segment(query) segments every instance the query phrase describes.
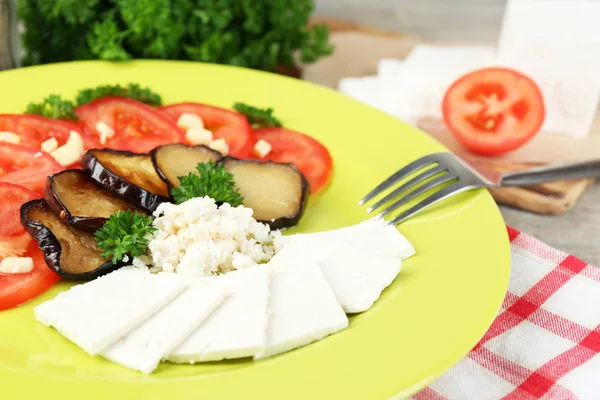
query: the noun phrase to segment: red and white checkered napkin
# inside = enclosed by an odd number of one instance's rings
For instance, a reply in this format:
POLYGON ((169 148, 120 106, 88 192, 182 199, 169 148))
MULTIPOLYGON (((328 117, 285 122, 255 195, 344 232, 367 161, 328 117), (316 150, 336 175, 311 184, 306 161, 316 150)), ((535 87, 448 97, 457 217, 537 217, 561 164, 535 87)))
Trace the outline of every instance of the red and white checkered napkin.
POLYGON ((427 388, 413 396, 414 400, 471 399, 477 400, 496 399, 526 400, 535 399, 600 399, 600 270, 578 259, 550 247, 529 236, 508 228, 512 253, 512 266, 509 287, 499 314, 489 330, 475 348, 462 360, 427 388))

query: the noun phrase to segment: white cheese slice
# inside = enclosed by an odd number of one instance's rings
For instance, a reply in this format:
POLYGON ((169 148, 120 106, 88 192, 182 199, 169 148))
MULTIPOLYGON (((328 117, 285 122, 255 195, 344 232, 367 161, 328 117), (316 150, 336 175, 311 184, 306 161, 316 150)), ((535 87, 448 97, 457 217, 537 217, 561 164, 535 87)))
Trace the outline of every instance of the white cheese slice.
POLYGON ((383 290, 392 283, 400 271, 401 265, 401 259, 370 254, 357 250, 353 247, 346 244, 333 244, 333 250, 329 256, 317 263, 332 289, 338 301, 346 313, 357 313, 367 311, 380 296, 383 290))
POLYGON ((98 354, 136 328, 147 319, 156 313, 186 288, 179 276, 167 274, 155 275, 143 270, 131 267, 125 267, 87 283, 75 286, 53 299, 38 306, 34 310, 36 319, 47 326, 51 326, 92 356, 98 354))
POLYGON ((269 281, 270 269, 265 266, 257 266, 251 268, 230 272, 216 278, 211 278, 225 285, 229 293, 229 297, 225 301, 217 310, 174 351, 168 357, 169 361, 179 363, 190 363, 247 357, 254 355, 264 347, 266 338, 266 331, 268 322, 267 307, 269 292, 269 281))
POLYGON ((268 265, 272 268, 271 283, 271 290, 269 298, 269 308, 271 315, 267 331, 266 347, 254 356, 255 360, 264 358, 291 350, 308 344, 344 329, 348 326, 348 320, 323 274, 319 268, 305 253, 299 254, 289 251, 282 251, 271 260, 268 265))
MULTIPOLYGON (((396 227, 388 224, 382 220, 373 218, 357 224, 342 228, 326 231, 301 235, 308 241, 307 245, 313 254, 315 262, 318 262, 328 257, 332 253, 334 243, 339 243, 346 244, 358 250, 375 255, 386 257, 406 259, 415 254, 415 250, 412 244, 400 233, 396 227)), ((277 239, 276 245, 281 248, 287 245, 293 236, 283 236, 277 239)))
POLYGON ((213 278, 210 282, 206 280, 193 284, 159 312, 125 337, 108 348, 102 355, 109 360, 128 368, 140 371, 145 374, 149 374, 156 369, 161 360, 165 357, 179 345, 222 303, 226 296, 226 292, 223 286, 213 278))

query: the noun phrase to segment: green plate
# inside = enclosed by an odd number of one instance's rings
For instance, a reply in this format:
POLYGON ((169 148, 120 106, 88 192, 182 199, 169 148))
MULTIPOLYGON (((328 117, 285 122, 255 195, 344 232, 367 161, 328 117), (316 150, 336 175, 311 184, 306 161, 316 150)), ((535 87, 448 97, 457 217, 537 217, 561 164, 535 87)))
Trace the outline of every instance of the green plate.
MULTIPOLYGON (((259 362, 247 360, 188 365, 161 364, 151 376, 144 376, 113 364, 99 357, 91 357, 56 332, 36 322, 33 315, 33 307, 70 286, 65 281, 29 304, 0 313, 0 391, 24 398, 123 398, 131 399, 238 398, 281 399, 334 398, 378 399, 403 398, 424 387, 462 358, 477 342, 493 321, 507 287, 510 265, 509 243, 501 214, 487 191, 473 191, 461 195, 404 223, 399 229, 416 247, 417 255, 406 261, 399 276, 369 311, 352 317, 348 329, 311 345, 259 362)), ((72 97, 78 89, 101 84, 139 82, 163 94, 166 104, 189 100, 229 107, 237 100, 260 106, 272 106, 287 126, 318 138, 332 153, 335 171, 331 185, 312 199, 298 229, 301 233, 345 226, 366 219, 368 215, 357 204, 358 199, 398 168, 417 158, 444 148, 419 130, 330 90, 294 79, 240 68, 183 62, 137 61, 128 63, 78 62, 27 68, 0 73, 0 112, 21 113, 28 102, 38 101, 52 92, 72 97)))

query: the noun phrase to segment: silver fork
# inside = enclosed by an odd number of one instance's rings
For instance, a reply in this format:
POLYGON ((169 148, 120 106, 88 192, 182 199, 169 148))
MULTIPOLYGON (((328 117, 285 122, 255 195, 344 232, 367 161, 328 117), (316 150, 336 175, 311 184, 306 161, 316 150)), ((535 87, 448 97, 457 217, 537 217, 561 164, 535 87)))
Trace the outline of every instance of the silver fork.
POLYGON ((520 172, 503 174, 488 169, 474 162, 467 162, 448 152, 429 154, 414 161, 399 170, 389 177, 359 201, 359 206, 375 200, 377 201, 367 209, 367 213, 383 208, 376 218, 383 218, 412 200, 428 192, 432 192, 429 196, 393 218, 389 223, 396 225, 423 210, 447 198, 459 193, 476 188, 495 188, 511 186, 523 186, 552 181, 594 177, 600 176, 600 160, 589 161, 539 167, 520 172), (394 189, 380 199, 375 199, 389 189, 394 189), (404 183, 400 183, 413 174, 422 171, 404 183), (389 206, 383 207, 393 201, 389 206))

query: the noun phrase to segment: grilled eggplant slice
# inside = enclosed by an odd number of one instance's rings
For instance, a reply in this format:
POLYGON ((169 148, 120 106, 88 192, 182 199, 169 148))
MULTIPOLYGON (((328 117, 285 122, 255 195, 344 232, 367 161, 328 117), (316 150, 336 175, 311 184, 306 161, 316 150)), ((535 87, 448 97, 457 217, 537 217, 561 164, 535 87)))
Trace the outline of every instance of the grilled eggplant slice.
POLYGON ((81 280, 92 279, 110 272, 122 266, 124 264, 114 264, 110 261, 106 261, 101 255, 101 250, 97 248, 95 238, 92 233, 67 225, 56 216, 44 200, 34 200, 24 204, 21 208, 21 223, 37 242, 44 255, 45 261, 50 268, 59 275, 67 278, 81 280))
POLYGON ((66 223, 77 228, 93 232, 102 227, 112 213, 118 210, 125 211, 129 209, 140 212, 144 212, 122 199, 112 192, 100 186, 84 171, 71 169, 49 176, 44 192, 44 197, 50 209, 66 223))
POLYGON ((216 162, 221 159, 221 154, 204 145, 194 146, 189 146, 182 144, 170 144, 157 147, 151 153, 152 161, 158 174, 170 189, 178 187, 180 184, 178 177, 188 175, 190 172, 195 171, 196 167, 199 163, 204 163, 210 161, 216 162))
POLYGON ((152 163, 151 157, 146 154, 139 154, 130 152, 105 149, 95 149, 87 151, 81 162, 82 166, 96 182, 112 191, 125 200, 138 207, 152 212, 162 203, 168 201, 168 190, 166 185, 158 175, 152 163))
POLYGON ((305 177, 294 165, 271 162, 264 162, 253 160, 241 160, 226 156, 222 161, 225 169, 234 176, 236 186, 243 198, 243 205, 254 210, 254 218, 261 222, 269 224, 272 229, 279 229, 296 225, 304 213, 309 197, 309 186, 305 177))

